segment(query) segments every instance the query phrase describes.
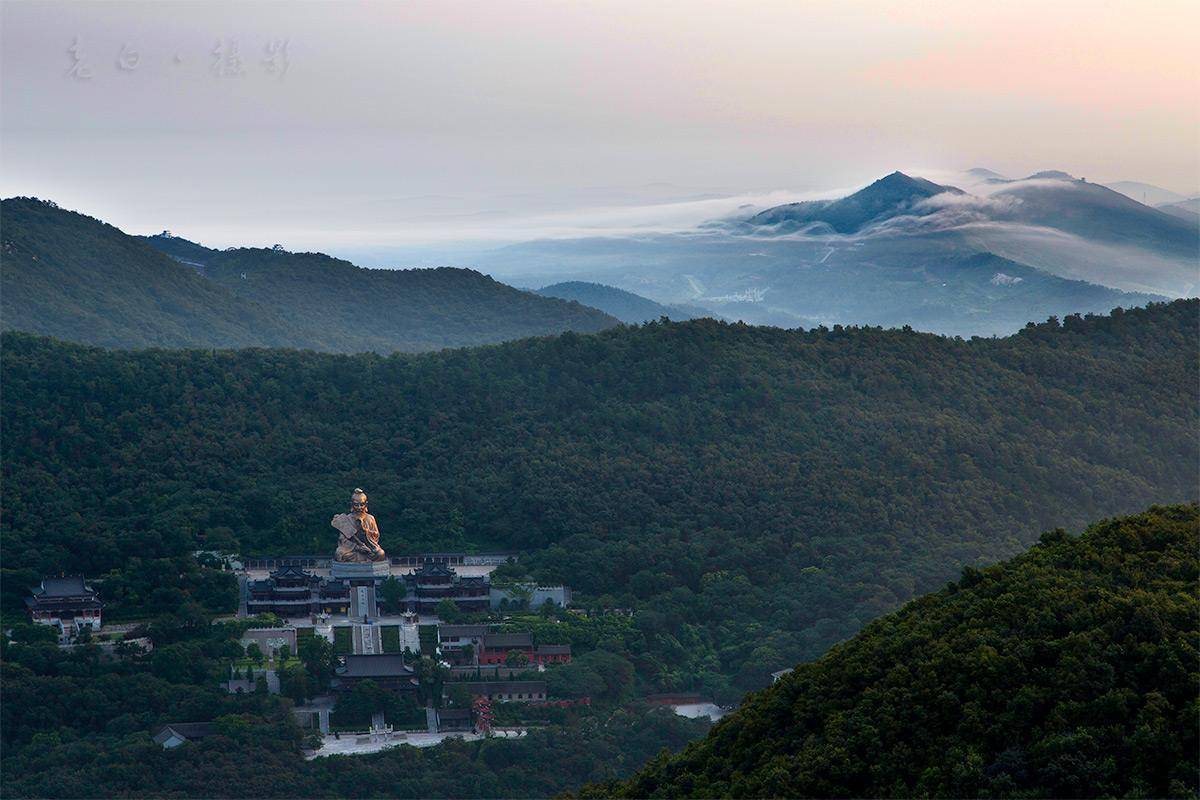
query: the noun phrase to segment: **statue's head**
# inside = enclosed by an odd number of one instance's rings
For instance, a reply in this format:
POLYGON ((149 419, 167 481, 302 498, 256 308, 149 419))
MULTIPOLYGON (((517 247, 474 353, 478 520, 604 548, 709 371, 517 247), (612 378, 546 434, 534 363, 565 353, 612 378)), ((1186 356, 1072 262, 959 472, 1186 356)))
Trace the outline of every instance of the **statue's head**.
POLYGON ((351 511, 356 514, 364 514, 368 512, 367 497, 366 493, 360 488, 356 488, 351 495, 351 511))

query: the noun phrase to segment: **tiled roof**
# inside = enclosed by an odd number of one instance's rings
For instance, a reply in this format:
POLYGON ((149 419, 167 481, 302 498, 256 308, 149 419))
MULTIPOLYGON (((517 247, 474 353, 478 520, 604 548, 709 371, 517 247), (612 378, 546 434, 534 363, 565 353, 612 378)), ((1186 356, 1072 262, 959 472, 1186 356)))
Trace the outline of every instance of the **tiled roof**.
POLYGON ((286 565, 270 573, 271 578, 310 578, 314 576, 307 572, 301 567, 293 565, 286 565))
POLYGON ((397 654, 384 654, 378 655, 362 654, 346 655, 346 666, 338 671, 339 676, 361 678, 372 677, 398 677, 411 676, 414 671, 404 663, 403 655, 397 654))
POLYGON ((216 732, 215 725, 210 722, 198 722, 196 723, 171 723, 161 728, 153 737, 156 743, 161 744, 170 738, 172 732, 176 735, 188 740, 193 740, 203 738, 216 732))
POLYGON ((460 685, 464 686, 469 694, 483 694, 546 693, 546 681, 483 681, 477 682, 448 683, 447 686, 460 685))
POLYGON ((484 647, 490 649, 517 648, 527 648, 532 646, 531 637, 529 633, 497 633, 484 635, 483 644, 484 647))
POLYGON ((471 710, 468 708, 447 708, 443 709, 439 709, 437 713, 440 720, 444 721, 455 720, 469 720, 471 716, 471 710))
POLYGON ((33 590, 34 595, 44 598, 57 597, 68 597, 93 594, 92 590, 88 589, 85 584, 82 576, 69 576, 65 577, 44 578, 41 587, 33 590))

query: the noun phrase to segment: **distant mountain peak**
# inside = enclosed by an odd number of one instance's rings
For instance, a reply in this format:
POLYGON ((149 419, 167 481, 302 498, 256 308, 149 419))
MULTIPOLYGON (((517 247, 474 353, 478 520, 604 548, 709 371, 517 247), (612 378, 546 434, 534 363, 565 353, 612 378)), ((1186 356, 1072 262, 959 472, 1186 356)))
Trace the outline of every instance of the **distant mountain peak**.
POLYGON ((788 204, 769 209, 751 218, 751 224, 777 225, 782 223, 795 227, 815 224, 837 233, 854 233, 871 224, 901 214, 921 214, 929 212, 917 205, 921 201, 942 193, 965 194, 962 190, 952 186, 944 186, 925 179, 908 175, 900 171, 894 171, 856 192, 838 200, 788 204))
POLYGON ((923 178, 911 176, 899 171, 894 171, 844 199, 848 200, 876 195, 886 194, 889 198, 904 199, 926 198, 945 192, 963 194, 962 190, 952 186, 941 185, 923 178))
POLYGON ((1041 171, 1027 177, 1026 180, 1045 179, 1071 181, 1077 181, 1078 179, 1066 172, 1058 170, 1041 171))

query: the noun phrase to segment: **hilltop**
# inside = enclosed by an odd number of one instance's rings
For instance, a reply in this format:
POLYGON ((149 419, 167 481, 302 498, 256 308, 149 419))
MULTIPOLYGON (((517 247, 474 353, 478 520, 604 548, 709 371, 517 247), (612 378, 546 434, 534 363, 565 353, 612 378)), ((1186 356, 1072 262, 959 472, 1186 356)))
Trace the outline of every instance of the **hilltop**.
POLYGON ((253 302, 240 298, 111 225, 33 198, 9 198, 0 203, 2 238, 0 257, 0 319, 4 327, 109 347, 175 347, 320 346, 325 342, 253 302))
POLYGON ((940 185, 922 178, 915 178, 896 171, 874 182, 865 188, 841 199, 829 201, 815 201, 782 205, 756 214, 748 221, 751 226, 773 226, 777 232, 790 232, 820 223, 815 231, 845 234, 856 233, 868 225, 904 213, 919 215, 934 212, 935 208, 922 208, 921 201, 943 194, 962 195, 963 191, 955 187, 940 185))
POLYGON ((748 699, 738 711, 677 757, 661 756, 629 781, 586 789, 582 797, 1192 797, 1196 795, 1198 611, 1196 584, 1200 570, 1200 517, 1196 505, 1155 508, 1135 516, 1100 522, 1075 539, 1056 529, 1025 555, 986 569, 966 569, 959 581, 875 622, 817 662, 800 665, 774 685, 748 699))

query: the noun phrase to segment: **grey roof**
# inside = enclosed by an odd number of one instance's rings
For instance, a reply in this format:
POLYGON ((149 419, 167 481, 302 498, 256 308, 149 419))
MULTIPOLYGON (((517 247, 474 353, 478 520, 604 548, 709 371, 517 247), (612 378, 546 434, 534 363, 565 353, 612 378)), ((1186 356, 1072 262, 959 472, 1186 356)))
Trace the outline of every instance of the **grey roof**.
POLYGON ((400 677, 411 676, 414 671, 404 663, 403 655, 398 654, 357 654, 346 656, 346 663, 344 668, 338 670, 338 674, 344 677, 400 677))
POLYGON ((310 579, 316 576, 308 572, 303 567, 292 564, 281 567, 270 573, 270 578, 306 578, 310 579))
POLYGON ((215 725, 210 722, 198 722, 196 723, 171 723, 162 727, 153 737, 154 741, 160 745, 169 739, 172 734, 177 735, 187 740, 194 740, 203 738, 216 732, 215 725))
POLYGON ((439 635, 443 637, 479 637, 488 634, 491 626, 483 624, 443 624, 439 626, 439 635))
POLYGON ((484 648, 494 649, 532 647, 531 635, 528 633, 497 633, 484 635, 483 644, 484 648))
POLYGON ((457 573, 441 562, 429 561, 425 561, 420 566, 413 574, 419 576, 456 576, 457 573))
POLYGON ((541 645, 537 647, 537 653, 548 654, 571 654, 571 645, 541 645))
POLYGON ((82 576, 68 576, 66 577, 56 577, 43 579, 41 587, 33 590, 34 594, 42 598, 59 597, 68 597, 93 594, 92 590, 86 587, 82 576))
POLYGON ((449 683, 445 686, 463 685, 470 694, 499 694, 522 693, 546 693, 546 681, 478 681, 473 682, 449 683))

